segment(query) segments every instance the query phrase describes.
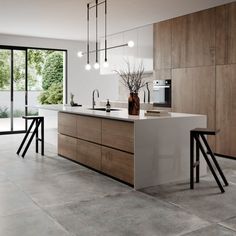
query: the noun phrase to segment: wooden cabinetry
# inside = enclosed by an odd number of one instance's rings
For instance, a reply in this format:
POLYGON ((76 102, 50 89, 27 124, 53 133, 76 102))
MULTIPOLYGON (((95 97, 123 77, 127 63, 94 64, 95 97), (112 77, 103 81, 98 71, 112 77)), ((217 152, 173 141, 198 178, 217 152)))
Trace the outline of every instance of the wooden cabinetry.
POLYGON ((233 3, 217 7, 216 8, 216 65, 231 64, 236 63, 236 2, 233 2, 233 3))
POLYGON ((171 60, 171 20, 167 20, 159 23, 154 24, 154 69, 157 70, 165 69, 170 68, 172 67, 171 60))
POLYGON ((133 155, 128 153, 113 149, 112 148, 102 147, 102 171, 107 174, 115 177, 123 181, 133 184, 134 182, 133 178, 134 174, 134 160, 133 155))
POLYGON ((58 154, 62 156, 66 157, 74 161, 78 160, 77 159, 77 139, 75 138, 70 137, 62 134, 58 134, 58 154))
POLYGON ((76 125, 77 127, 76 120, 76 115, 69 114, 60 112, 58 115, 58 131, 59 133, 74 137, 76 137, 76 125))
POLYGON ((133 184, 134 168, 134 158, 132 153, 134 153, 134 122, 129 122, 85 116, 69 114, 59 112, 59 123, 58 131, 59 129, 58 140, 58 153, 63 156, 92 168, 103 172, 109 175, 128 183, 133 184), (76 136, 76 138, 70 137, 71 136, 76 136))
POLYGON ((236 78, 236 63, 231 65, 227 65, 217 66, 216 77, 216 91, 217 95, 216 110, 216 127, 221 130, 216 137, 216 152, 222 154, 236 157, 236 142, 235 144, 236 136, 236 78))
MULTIPOLYGON (((173 82, 172 97, 174 97, 173 102, 173 111, 178 112, 207 115, 207 122, 208 128, 215 128, 215 114, 216 110, 215 105, 215 66, 208 66, 206 67, 201 67, 181 69, 174 69, 172 74, 173 78, 173 82)), ((209 135, 209 140, 212 148, 214 149, 215 145, 215 136, 210 137, 209 135)))
POLYGON ((101 146, 93 143, 78 139, 77 142, 77 156, 76 160, 81 163, 90 167, 96 169, 100 171, 101 169, 101 146))
POLYGON ((93 142, 101 144, 101 119, 87 116, 77 116, 77 136, 78 138, 93 142))
POLYGON ((113 120, 103 119, 102 122, 102 144, 106 146, 113 147, 120 150, 126 151, 132 153, 134 153, 134 124, 130 122, 117 121, 113 120))
POLYGON ((183 68, 201 66, 205 66, 214 65, 215 61, 215 9, 210 9, 176 18, 172 20, 172 68, 183 68))

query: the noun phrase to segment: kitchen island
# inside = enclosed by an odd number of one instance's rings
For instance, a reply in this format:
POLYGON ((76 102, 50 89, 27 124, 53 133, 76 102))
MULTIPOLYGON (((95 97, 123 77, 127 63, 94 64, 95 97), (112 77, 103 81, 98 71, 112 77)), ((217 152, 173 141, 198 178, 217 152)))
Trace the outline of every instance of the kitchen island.
MULTIPOLYGON (((191 129, 198 127, 206 127, 206 116, 200 115, 177 113, 170 113, 166 115, 155 117, 152 116, 148 117, 144 115, 144 111, 141 110, 139 116, 129 116, 126 109, 115 111, 108 113, 104 111, 92 110, 85 108, 64 106, 58 109, 58 154, 76 162, 77 162, 132 185, 137 189, 167 183, 179 181, 189 181, 189 169, 190 143, 189 138, 191 129)), ((206 164, 202 160, 201 169, 201 175, 206 174, 206 164)))

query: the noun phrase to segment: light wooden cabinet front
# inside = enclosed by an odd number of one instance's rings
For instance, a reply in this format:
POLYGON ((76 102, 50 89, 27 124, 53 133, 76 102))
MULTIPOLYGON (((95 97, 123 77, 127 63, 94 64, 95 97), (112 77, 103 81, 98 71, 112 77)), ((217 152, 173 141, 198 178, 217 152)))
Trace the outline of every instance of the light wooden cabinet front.
POLYGON ((172 36, 171 34, 172 30, 172 21, 170 20, 166 20, 168 21, 165 21, 154 24, 154 69, 157 70, 165 69, 170 68, 172 67, 171 60, 171 46, 172 40, 171 42, 172 36))
POLYGON ((95 169, 100 171, 101 169, 101 145, 99 145, 85 141, 78 139, 77 142, 77 156, 76 160, 81 163, 95 169))
POLYGON ((235 78, 236 72, 236 63, 231 65, 227 65, 217 66, 216 87, 216 94, 217 98, 216 105, 216 127, 221 130, 216 136, 216 152, 222 154, 236 157, 236 98, 236 76, 235 78))
POLYGON ((68 158, 72 160, 76 161, 77 153, 77 149, 76 151, 77 145, 77 139, 75 138, 70 137, 65 135, 59 134, 58 135, 58 154, 68 158))
POLYGON ((97 143, 101 144, 101 119, 87 116, 82 116, 78 115, 77 118, 77 137, 81 139, 97 143))
MULTIPOLYGON (((207 124, 208 128, 215 128, 215 113, 216 109, 215 102, 216 104, 215 87, 215 68, 212 66, 208 66, 206 67, 201 67, 181 69, 174 69, 172 72, 173 79, 172 80, 173 85, 172 88, 172 108, 174 112, 178 112, 207 115, 207 124)), ((209 136, 208 139, 212 148, 215 149, 215 136, 209 136)))
POLYGON ((59 117, 58 128, 59 132, 58 137, 58 154, 97 170, 107 174, 128 183, 133 184, 134 180, 134 123, 116 120, 104 119, 94 117, 61 113, 59 111, 59 117))
POLYGON ((233 3, 221 6, 215 8, 216 10, 216 64, 218 65, 231 64, 235 64, 236 62, 236 2, 233 2, 233 3))
POLYGON ((134 123, 114 120, 103 119, 102 122, 102 145, 108 146, 111 147, 132 153, 134 153, 134 123))
POLYGON ((133 155, 128 153, 112 149, 113 148, 102 147, 102 171, 107 174, 117 178, 128 183, 133 184, 134 182, 134 159, 133 155))
POLYGON ((215 9, 209 9, 184 16, 179 17, 172 19, 172 68, 183 68, 199 66, 209 66, 215 64, 215 9))
POLYGON ((76 137, 76 115, 70 114, 59 112, 58 115, 58 131, 59 133, 74 137, 76 137))

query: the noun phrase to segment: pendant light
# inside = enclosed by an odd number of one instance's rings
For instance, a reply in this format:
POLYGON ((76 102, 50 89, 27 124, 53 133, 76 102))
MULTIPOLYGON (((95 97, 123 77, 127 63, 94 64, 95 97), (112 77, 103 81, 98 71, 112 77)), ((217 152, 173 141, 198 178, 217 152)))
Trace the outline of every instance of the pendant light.
POLYGON ((99 70, 100 66, 98 58, 98 53, 102 51, 105 51, 105 56, 103 66, 105 68, 109 67, 109 65, 107 55, 107 51, 113 49, 126 46, 130 47, 134 47, 134 42, 130 41, 124 44, 108 47, 107 40, 107 0, 101 0, 99 3, 99 0, 95 0, 87 4, 87 51, 85 52, 80 51, 76 54, 79 58, 84 57, 82 56, 87 55, 87 64, 85 65, 85 69, 87 70, 91 70, 90 59, 90 54, 96 53, 95 54, 95 64, 93 65, 94 69, 99 70), (105 34, 104 41, 105 48, 101 49, 98 48, 98 6, 101 6, 99 5, 104 5, 105 22, 104 27, 105 34), (96 41, 95 45, 96 49, 90 51, 90 36, 89 32, 90 28, 90 10, 95 7, 95 14, 96 34, 96 41))

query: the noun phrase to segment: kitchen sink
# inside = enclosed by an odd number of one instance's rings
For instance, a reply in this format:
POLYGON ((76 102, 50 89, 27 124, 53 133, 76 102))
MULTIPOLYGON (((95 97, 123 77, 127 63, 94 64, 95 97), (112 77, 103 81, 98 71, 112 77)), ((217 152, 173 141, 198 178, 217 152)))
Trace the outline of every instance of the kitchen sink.
MULTIPOLYGON (((103 108, 88 108, 89 110, 102 111, 106 111, 106 108, 102 107, 103 108)), ((120 111, 120 109, 115 108, 111 108, 110 111, 120 111)))

